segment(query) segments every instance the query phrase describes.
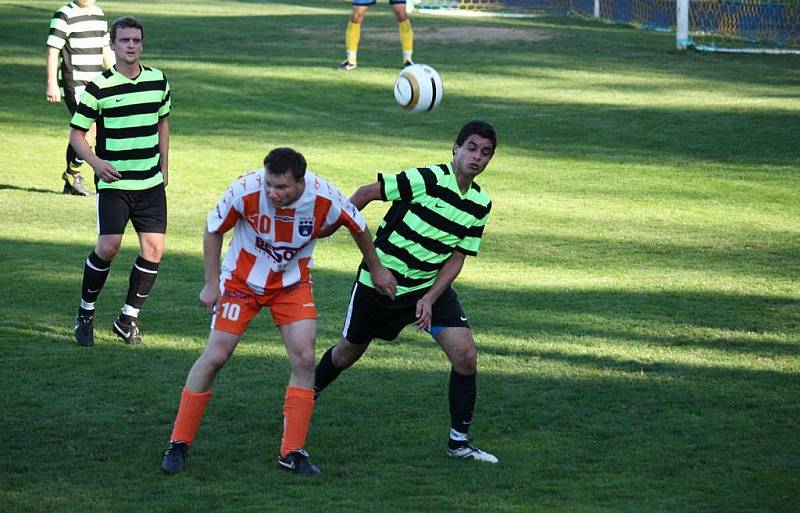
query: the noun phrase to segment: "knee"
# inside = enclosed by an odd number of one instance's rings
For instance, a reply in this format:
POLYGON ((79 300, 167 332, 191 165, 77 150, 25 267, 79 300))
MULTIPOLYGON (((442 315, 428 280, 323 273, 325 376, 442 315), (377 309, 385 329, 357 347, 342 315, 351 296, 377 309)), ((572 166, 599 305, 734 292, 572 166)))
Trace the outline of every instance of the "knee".
POLYGON ((477 352, 474 346, 463 349, 454 355, 452 362, 451 361, 453 367, 459 374, 466 375, 473 375, 477 370, 477 352))
POLYGON ((163 246, 153 245, 144 245, 141 249, 141 257, 150 262, 156 263, 160 262, 160 260, 163 254, 163 246))
POLYGON ((365 13, 363 12, 353 12, 350 21, 355 24, 359 24, 363 21, 365 13))
POLYGON ((366 349, 366 346, 360 346, 349 343, 339 344, 332 353, 332 360, 336 368, 341 369, 345 369, 353 365, 361 356, 366 349))
POLYGON ((115 257, 119 249, 118 245, 111 242, 98 242, 94 252, 103 260, 108 262, 112 261, 115 257))
POLYGON ((346 355, 334 353, 332 359, 334 366, 338 369, 345 369, 351 366, 355 362, 346 355))
POLYGON ((210 353, 204 353, 202 357, 205 368, 213 375, 215 375, 225 366, 231 354, 224 351, 215 351, 210 353))
POLYGON ((294 371, 313 371, 315 367, 315 351, 312 344, 312 347, 304 348, 294 352, 290 361, 294 371))

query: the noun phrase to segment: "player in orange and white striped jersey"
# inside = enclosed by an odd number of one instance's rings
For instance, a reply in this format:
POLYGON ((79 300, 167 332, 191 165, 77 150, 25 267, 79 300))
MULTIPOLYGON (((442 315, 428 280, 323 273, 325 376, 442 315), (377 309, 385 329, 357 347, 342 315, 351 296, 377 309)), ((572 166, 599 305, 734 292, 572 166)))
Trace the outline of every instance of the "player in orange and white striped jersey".
POLYGON ((323 228, 347 226, 366 262, 377 290, 393 299, 396 291, 396 280, 390 271, 380 263, 364 219, 356 207, 328 181, 307 171, 304 157, 290 148, 276 148, 264 158, 264 169, 237 178, 208 217, 204 240, 205 285, 198 298, 213 316, 207 346, 190 371, 183 391, 169 446, 162 459, 162 470, 169 475, 184 471, 187 452, 195 437, 211 394, 212 382, 235 349, 250 320, 264 307, 269 307, 286 346, 291 372, 284 402, 284 431, 278 460, 279 468, 303 475, 319 476, 319 469, 309 462, 304 446, 314 404, 314 344, 317 314, 311 283, 312 254, 316 240, 323 228), (224 233, 234 229, 234 234, 222 265, 220 259, 224 233))
POLYGON ((312 264, 312 254, 318 234, 323 226, 344 226, 354 233, 361 233, 367 225, 359 210, 328 181, 310 172, 305 172, 303 193, 290 205, 276 207, 265 193, 266 171, 262 169, 242 176, 234 181, 216 207, 208 216, 207 227, 210 232, 224 233, 235 227, 233 238, 222 264, 222 285, 229 280, 245 284, 257 294, 309 281, 312 264))

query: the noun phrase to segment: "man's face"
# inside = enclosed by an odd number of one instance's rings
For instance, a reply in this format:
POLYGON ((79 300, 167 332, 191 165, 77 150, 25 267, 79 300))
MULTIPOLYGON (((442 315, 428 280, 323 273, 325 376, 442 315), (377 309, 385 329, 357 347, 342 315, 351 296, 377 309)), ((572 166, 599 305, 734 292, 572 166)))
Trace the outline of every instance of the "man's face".
POLYGON ((490 161, 493 155, 493 147, 491 141, 476 134, 471 134, 460 147, 456 143, 453 148, 454 155, 453 157, 454 167, 461 173, 468 177, 473 179, 481 173, 486 167, 490 161))
POLYGON ((75 2, 79 7, 84 8, 94 6, 96 2, 95 0, 76 0, 76 2, 75 2))
POLYGON ((283 208, 295 202, 304 191, 305 185, 305 179, 295 180, 291 172, 287 172, 279 175, 266 171, 266 192, 272 205, 277 208, 283 208))
POLYGON ((133 65, 138 64, 142 51, 142 33, 140 29, 131 27, 124 27, 117 30, 115 40, 111 42, 110 47, 114 52, 118 63, 123 62, 128 65, 133 65))

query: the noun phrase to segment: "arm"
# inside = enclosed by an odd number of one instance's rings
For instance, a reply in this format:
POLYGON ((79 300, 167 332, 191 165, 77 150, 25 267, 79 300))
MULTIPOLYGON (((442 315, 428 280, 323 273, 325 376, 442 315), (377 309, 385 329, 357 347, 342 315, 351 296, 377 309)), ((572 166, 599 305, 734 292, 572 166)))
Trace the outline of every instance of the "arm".
POLYGON ((105 69, 108 69, 115 65, 115 54, 111 50, 109 46, 105 46, 102 51, 103 57, 103 65, 105 69))
POLYGON ((164 186, 168 186, 169 158, 169 123, 168 118, 164 117, 159 120, 157 127, 159 138, 160 165, 164 180, 164 186))
POLYGON ((350 200, 359 210, 363 210, 371 201, 380 200, 382 199, 381 192, 381 186, 380 182, 376 182, 361 187, 351 196, 350 200))
POLYGON ((46 98, 49 103, 59 103, 61 100, 60 90, 58 84, 57 75, 59 60, 59 50, 56 48, 51 46, 47 46, 46 61, 47 84, 46 89, 46 98))
POLYGON ((199 295, 199 300, 206 308, 207 314, 213 315, 219 296, 219 278, 222 244, 223 246, 223 235, 216 232, 209 232, 207 226, 204 230, 203 246, 205 277, 205 283, 199 295))
POLYGON ((396 280, 392 274, 380 261, 375 249, 369 230, 366 228, 360 233, 350 232, 363 256, 369 269, 373 284, 380 293, 387 295, 390 299, 394 300, 396 291, 396 280))
POLYGON ((86 140, 86 132, 72 127, 70 130, 69 142, 76 151, 79 157, 89 163, 93 169, 96 176, 101 180, 108 183, 116 181, 120 179, 121 175, 112 165, 98 157, 92 150, 89 144, 86 140))
POLYGON ((416 309, 416 319, 415 324, 419 330, 428 330, 431 326, 432 310, 432 306, 440 296, 453 282, 459 274, 463 267, 465 261, 466 255, 456 250, 452 254, 445 262, 443 266, 440 270, 433 284, 426 294, 417 302, 416 309))

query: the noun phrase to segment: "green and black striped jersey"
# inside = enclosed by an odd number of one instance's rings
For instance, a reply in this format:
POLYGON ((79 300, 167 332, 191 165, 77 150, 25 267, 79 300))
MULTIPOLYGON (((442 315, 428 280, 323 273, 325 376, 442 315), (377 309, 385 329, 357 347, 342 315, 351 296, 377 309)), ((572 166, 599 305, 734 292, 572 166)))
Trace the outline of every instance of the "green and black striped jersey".
MULTIPOLYGON (((383 200, 393 202, 376 232, 375 243, 377 253, 382 263, 393 273, 397 280, 397 295, 425 289, 432 286, 442 266, 455 250, 468 255, 477 255, 483 231, 488 220, 492 201, 481 187, 473 183, 466 194, 461 195, 451 163, 408 169, 396 175, 378 174, 383 200)), ((357 279, 362 283, 374 288, 369 274, 363 262, 357 279)))
POLYGON ((112 183, 98 182, 97 187, 103 189, 144 190, 155 186, 163 182, 163 175, 160 168, 158 122, 169 115, 171 106, 170 88, 166 78, 160 70, 141 66, 141 73, 133 80, 120 73, 113 67, 100 74, 88 84, 70 124, 74 128, 86 132, 93 123, 97 123, 97 131, 95 151, 98 157, 110 163, 121 173, 122 179, 112 183))

